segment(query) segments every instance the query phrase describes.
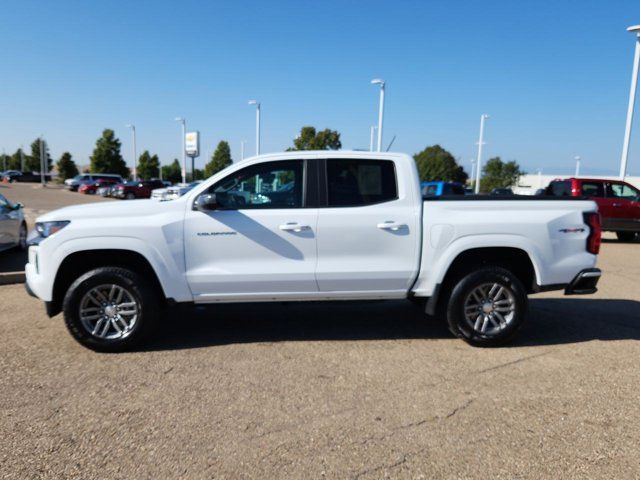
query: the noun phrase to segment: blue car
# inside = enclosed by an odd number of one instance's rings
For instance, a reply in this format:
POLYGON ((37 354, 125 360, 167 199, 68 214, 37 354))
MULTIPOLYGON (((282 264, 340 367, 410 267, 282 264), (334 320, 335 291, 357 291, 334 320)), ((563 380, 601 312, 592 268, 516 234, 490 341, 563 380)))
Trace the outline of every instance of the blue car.
POLYGON ((430 181, 428 182, 421 182, 421 190, 422 196, 430 196, 453 195, 465 195, 465 190, 463 185, 456 182, 434 181, 430 181))

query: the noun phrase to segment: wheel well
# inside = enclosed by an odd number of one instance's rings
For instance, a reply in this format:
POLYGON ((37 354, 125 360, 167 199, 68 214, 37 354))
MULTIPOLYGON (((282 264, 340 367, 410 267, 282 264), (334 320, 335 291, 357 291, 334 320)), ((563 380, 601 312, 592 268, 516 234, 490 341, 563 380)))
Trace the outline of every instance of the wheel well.
POLYGON ((471 271, 483 266, 490 265, 500 266, 508 270, 518 278, 529 294, 536 290, 536 278, 533 264, 528 254, 523 250, 517 248, 503 247, 491 247, 489 248, 478 248, 465 251, 459 254, 454 260, 450 266, 443 280, 442 285, 445 292, 450 290, 451 286, 455 281, 471 271))
POLYGON ((162 299, 166 300, 164 293, 158 278, 152 266, 144 256, 134 251, 115 249, 102 249, 76 252, 65 258, 58 269, 54 283, 51 310, 53 316, 61 311, 63 298, 70 285, 82 274, 99 267, 111 266, 129 269, 151 280, 152 284, 162 299))

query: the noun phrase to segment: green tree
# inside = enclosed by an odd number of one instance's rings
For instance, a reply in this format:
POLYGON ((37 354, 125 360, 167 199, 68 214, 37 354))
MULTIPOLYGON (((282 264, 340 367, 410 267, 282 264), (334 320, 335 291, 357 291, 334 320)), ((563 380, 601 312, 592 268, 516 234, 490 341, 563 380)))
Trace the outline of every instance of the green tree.
POLYGON ((205 175, 204 170, 202 169, 198 169, 196 168, 192 175, 192 181, 198 180, 202 180, 206 178, 205 175))
MULTIPOLYGON (((40 172, 41 168, 40 143, 41 145, 40 139, 38 138, 31 143, 31 155, 25 157, 25 170, 32 172, 40 172)), ((46 142, 45 143, 46 172, 49 172, 52 167, 52 160, 46 142)))
POLYGON ((515 185, 519 177, 525 174, 520 168, 516 161, 503 162, 500 157, 495 157, 488 160, 482 168, 482 176, 479 189, 483 192, 489 192, 495 188, 506 188, 515 185))
POLYGON ((160 166, 158 155, 151 155, 147 149, 140 156, 138 161, 137 170, 137 175, 139 179, 144 179, 159 178, 160 166))
MULTIPOLYGON (((6 155, 7 159, 7 164, 6 166, 7 170, 22 170, 22 157, 24 157, 26 164, 26 156, 22 150, 18 149, 14 154, 10 156, 6 155)), ((4 161, 2 164, 2 168, 4 168, 4 161)))
POLYGON ((317 132, 314 126, 303 126, 299 135, 293 140, 294 146, 287 149, 287 151, 312 150, 337 150, 341 148, 340 133, 334 130, 326 129, 317 132))
POLYGON ((109 129, 105 129, 100 138, 96 141, 96 145, 90 159, 90 168, 92 173, 108 173, 119 174, 124 177, 128 177, 130 172, 120 152, 121 142, 116 138, 113 130, 109 129))
POLYGON ((72 155, 68 152, 64 152, 58 161, 56 165, 58 173, 59 178, 63 180, 74 177, 79 174, 78 169, 75 163, 72 159, 72 155))
POLYGON ((173 183, 177 183, 181 182, 182 178, 181 173, 181 167, 180 163, 178 159, 174 159, 174 160, 171 164, 162 166, 162 179, 173 183))
POLYGON ((468 177, 462 166, 458 165, 452 154, 438 145, 434 145, 425 148, 424 150, 414 155, 414 159, 416 163, 421 181, 451 181, 465 183, 468 177))
POLYGON ((204 173, 206 178, 211 176, 232 164, 232 161, 230 149, 228 142, 224 141, 220 141, 209 162, 205 166, 204 173))

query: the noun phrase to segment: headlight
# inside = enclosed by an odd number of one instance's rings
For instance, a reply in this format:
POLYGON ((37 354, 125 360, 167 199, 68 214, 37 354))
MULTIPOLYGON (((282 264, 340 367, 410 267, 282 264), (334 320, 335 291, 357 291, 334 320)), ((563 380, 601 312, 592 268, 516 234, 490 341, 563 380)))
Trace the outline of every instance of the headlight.
POLYGON ((35 226, 36 230, 41 236, 45 238, 50 236, 57 232, 66 226, 71 222, 67 221, 50 221, 48 222, 38 222, 35 226))

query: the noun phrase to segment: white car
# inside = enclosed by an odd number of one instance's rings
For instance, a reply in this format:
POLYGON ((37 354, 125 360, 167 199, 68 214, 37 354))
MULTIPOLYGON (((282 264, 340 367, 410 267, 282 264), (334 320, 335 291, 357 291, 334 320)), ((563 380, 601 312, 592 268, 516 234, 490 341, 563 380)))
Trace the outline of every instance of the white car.
POLYGON ((452 333, 471 344, 481 346, 500 345, 512 339, 527 316, 527 295, 546 290, 564 290, 568 294, 593 294, 601 272, 595 267, 602 234, 594 201, 555 198, 470 196, 422 198, 414 159, 406 154, 335 151, 296 152, 258 156, 233 164, 172 202, 101 203, 68 207, 42 215, 30 237, 29 262, 26 266, 27 290, 45 302, 49 316, 63 311, 66 324, 73 337, 88 348, 104 351, 126 350, 140 342, 151 329, 162 327, 157 321, 159 310, 177 303, 207 304, 237 302, 410 299, 422 304, 426 314, 439 313, 445 318, 452 333))
POLYGON ((164 188, 154 189, 151 194, 151 199, 163 201, 172 200, 178 198, 186 193, 202 182, 202 180, 198 180, 190 183, 180 183, 164 188))
POLYGON ((22 204, 18 203, 14 204, 9 201, 0 193, 0 251, 6 250, 17 247, 22 250, 26 249, 27 229, 27 225, 24 216, 22 204))

